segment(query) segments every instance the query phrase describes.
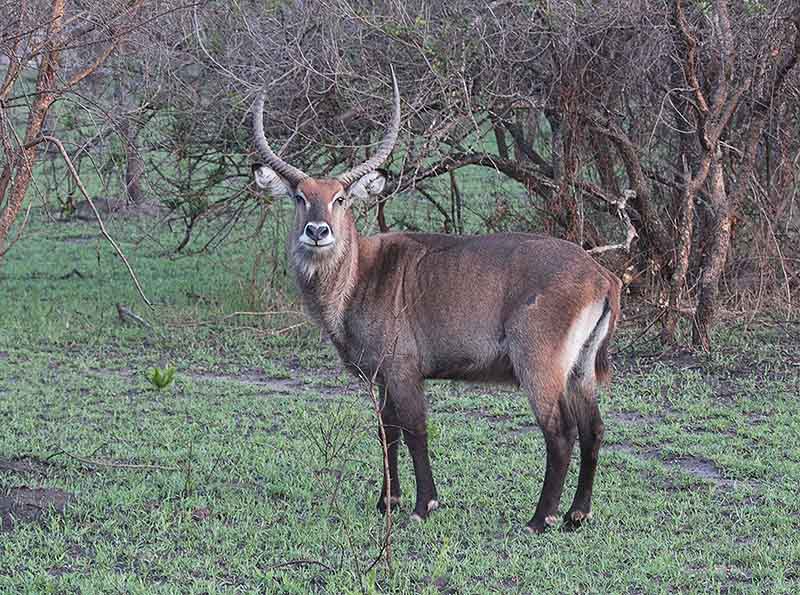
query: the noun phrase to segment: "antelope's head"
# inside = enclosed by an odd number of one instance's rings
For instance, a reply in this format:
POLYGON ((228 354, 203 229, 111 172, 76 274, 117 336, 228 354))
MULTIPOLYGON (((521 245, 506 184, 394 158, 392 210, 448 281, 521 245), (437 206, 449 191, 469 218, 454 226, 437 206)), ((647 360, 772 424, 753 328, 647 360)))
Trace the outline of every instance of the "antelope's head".
POLYGON ((259 187, 269 190, 273 195, 290 197, 295 203, 295 224, 289 239, 289 249, 295 260, 295 265, 310 278, 320 266, 328 266, 340 260, 347 251, 348 246, 355 241, 356 233, 350 208, 353 202, 381 192, 385 183, 385 177, 377 169, 390 154, 398 137, 400 122, 400 97, 396 79, 392 72, 394 92, 394 113, 386 133, 375 154, 365 162, 333 178, 313 178, 279 158, 271 149, 264 135, 263 118, 264 92, 260 93, 256 100, 254 112, 254 140, 263 164, 253 164, 255 181, 259 187))

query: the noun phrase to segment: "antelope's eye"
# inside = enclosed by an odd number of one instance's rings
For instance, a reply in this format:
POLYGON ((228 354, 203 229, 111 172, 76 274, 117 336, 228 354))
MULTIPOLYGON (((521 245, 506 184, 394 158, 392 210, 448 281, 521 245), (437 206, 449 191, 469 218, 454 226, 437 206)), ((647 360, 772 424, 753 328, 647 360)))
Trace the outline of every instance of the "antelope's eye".
POLYGON ((341 206, 343 206, 345 203, 345 198, 344 196, 340 196, 336 199, 336 203, 341 206))

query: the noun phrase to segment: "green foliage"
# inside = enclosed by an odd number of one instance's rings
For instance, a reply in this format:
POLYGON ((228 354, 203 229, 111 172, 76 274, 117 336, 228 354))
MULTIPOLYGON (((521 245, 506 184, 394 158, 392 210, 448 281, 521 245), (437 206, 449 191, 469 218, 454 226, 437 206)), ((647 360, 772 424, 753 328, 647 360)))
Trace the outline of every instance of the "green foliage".
POLYGON ((162 390, 170 385, 174 380, 176 371, 174 367, 168 367, 164 369, 157 367, 155 367, 147 372, 147 378, 151 385, 157 390, 162 390))

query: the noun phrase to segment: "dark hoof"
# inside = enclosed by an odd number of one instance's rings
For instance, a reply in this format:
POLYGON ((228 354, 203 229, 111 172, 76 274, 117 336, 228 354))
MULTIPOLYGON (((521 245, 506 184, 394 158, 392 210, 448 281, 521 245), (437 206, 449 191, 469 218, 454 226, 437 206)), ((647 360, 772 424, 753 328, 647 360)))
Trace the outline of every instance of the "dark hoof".
POLYGON ((527 524, 527 529, 530 534, 539 534, 543 533, 557 524, 558 520, 553 514, 544 518, 543 520, 533 519, 527 524))
POLYGON ((592 519, 592 512, 585 512, 578 510, 568 511, 563 520, 563 529, 567 531, 572 531, 577 529, 592 519))
POLYGON ((411 516, 411 520, 420 522, 428 518, 431 512, 439 508, 439 502, 435 499, 431 499, 424 508, 418 505, 414 512, 411 516))
MULTIPOLYGON (((385 514, 387 509, 387 504, 386 499, 383 495, 379 500, 377 504, 377 509, 381 514, 385 514)), ((400 496, 391 496, 391 510, 394 511, 400 508, 401 500, 400 496)))

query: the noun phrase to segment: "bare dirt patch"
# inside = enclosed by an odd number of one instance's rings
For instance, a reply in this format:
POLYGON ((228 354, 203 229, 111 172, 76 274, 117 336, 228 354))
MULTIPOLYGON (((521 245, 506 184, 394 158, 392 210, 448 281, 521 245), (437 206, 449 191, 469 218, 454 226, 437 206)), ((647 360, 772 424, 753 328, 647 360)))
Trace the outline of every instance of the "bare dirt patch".
POLYGON ((93 368, 89 368, 89 373, 96 377, 110 378, 117 377, 121 377, 131 379, 134 375, 134 371, 130 368, 114 369, 110 369, 91 367, 93 368))
POLYGON ((521 437, 531 433, 538 433, 541 431, 538 425, 534 423, 524 424, 510 431, 509 434, 513 437, 521 437))
POLYGON ((0 473, 5 472, 27 475, 35 474, 40 475, 46 475, 52 464, 46 461, 41 460, 35 457, 21 456, 22 457, 0 458, 0 473))
MULTIPOLYGON (((257 369, 239 372, 208 371, 200 372, 194 372, 178 371, 178 378, 186 378, 196 381, 230 382, 260 389, 260 393, 274 395, 296 395, 303 392, 312 391, 318 392, 323 399, 356 394, 363 390, 363 386, 356 382, 351 382, 341 385, 334 374, 326 372, 318 375, 322 377, 322 381, 309 383, 293 378, 286 378, 271 376, 257 369)), ((133 379, 137 372, 130 368, 109 369, 95 367, 88 370, 93 377, 133 379)))
POLYGON ((710 482, 718 486, 730 487, 735 483, 734 481, 724 478, 718 468, 712 462, 702 458, 694 457, 683 458, 665 461, 665 464, 675 466, 692 475, 699 478, 710 482))
POLYGON ((66 236, 62 238, 62 241, 67 244, 75 244, 79 245, 86 244, 98 240, 101 236, 98 234, 82 234, 80 235, 66 236))
POLYGON ((636 425, 652 425, 660 423, 664 419, 654 415, 649 415, 633 412, 618 412, 616 413, 605 413, 604 417, 613 421, 636 425))
POLYGON ((304 389, 305 385, 302 381, 290 379, 272 377, 255 373, 246 372, 237 374, 197 373, 187 374, 188 377, 197 381, 219 381, 232 382, 260 387, 269 391, 278 393, 291 394, 304 389))
MULTIPOLYGON (((617 452, 634 455, 639 455, 642 453, 631 445, 626 443, 620 444, 603 444, 601 452, 617 452)), ((649 458, 648 456, 643 458, 649 458)))
POLYGON ((0 532, 11 532, 19 522, 33 522, 38 521, 50 514, 62 514, 69 502, 75 498, 72 494, 56 488, 30 488, 26 486, 9 488, 6 495, 0 495, 0 532))
POLYGON ((656 449, 641 449, 627 443, 603 445, 603 450, 607 452, 616 452, 628 454, 647 461, 656 461, 668 469, 679 469, 688 474, 722 488, 730 488, 738 482, 725 478, 713 462, 703 458, 690 456, 674 458, 665 457, 662 452, 656 449))
POLYGON ((294 378, 286 378, 271 376, 257 369, 255 370, 229 373, 213 371, 184 374, 188 378, 198 381, 220 381, 237 383, 262 389, 263 393, 286 395, 294 395, 312 390, 324 399, 345 396, 358 395, 364 393, 364 386, 356 381, 351 381, 343 384, 339 379, 339 372, 328 370, 314 370, 313 382, 308 382, 294 378))
POLYGON ((495 424, 514 421, 514 416, 507 414, 496 414, 487 412, 484 410, 460 410, 450 410, 442 410, 443 412, 450 413, 457 413, 470 418, 487 420, 490 423, 495 424))
POLYGON ((615 369, 619 374, 626 374, 630 373, 637 374, 645 372, 657 363, 664 363, 675 369, 689 370, 702 368, 702 363, 697 353, 689 349, 679 347, 673 348, 647 348, 643 346, 639 349, 627 350, 616 352, 613 357, 615 369))
MULTIPOLYGON (((491 424, 497 424, 507 422, 519 422, 519 426, 508 430, 508 435, 515 437, 520 437, 530 433, 538 433, 540 429, 533 419, 533 414, 523 416, 519 415, 497 414, 488 413, 483 410, 463 410, 451 408, 436 410, 440 413, 456 414, 470 418, 487 420, 491 424)), ((632 412, 622 412, 618 413, 606 413, 604 417, 613 421, 636 425, 655 425, 664 420, 661 416, 643 414, 632 412)))

